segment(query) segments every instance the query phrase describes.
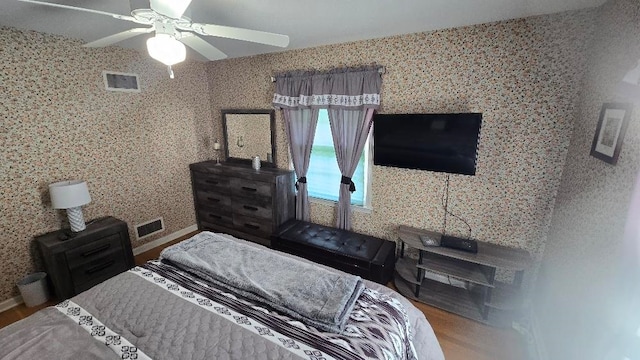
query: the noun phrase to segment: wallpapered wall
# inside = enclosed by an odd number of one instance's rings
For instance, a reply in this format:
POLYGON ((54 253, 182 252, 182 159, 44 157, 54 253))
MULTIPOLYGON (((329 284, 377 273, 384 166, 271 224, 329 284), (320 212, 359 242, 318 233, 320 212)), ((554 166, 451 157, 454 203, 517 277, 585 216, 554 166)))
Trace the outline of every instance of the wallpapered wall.
POLYGON ((30 246, 33 236, 60 228, 60 221, 67 218, 63 211, 51 210, 47 184, 66 179, 81 179, 87 181, 92 200, 84 209, 85 220, 108 214, 128 222, 134 247, 189 226, 195 223, 188 167, 189 163, 210 157, 207 150, 212 127, 208 93, 204 63, 186 63, 175 66, 176 79, 170 81, 165 67, 149 59, 147 55, 129 50, 111 48, 97 49, 81 48, 81 42, 64 38, 0 27, 0 164, 0 226, 2 236, 0 245, 0 301, 17 294, 15 282, 34 269, 30 246), (143 92, 136 94, 105 91, 102 76, 102 70, 138 73, 143 92), (163 233, 137 242, 132 231, 133 225, 163 216, 167 230, 163 233))
MULTIPOLYGON (((282 71, 302 69, 326 69, 375 63, 387 67, 383 78, 381 113, 442 112, 480 112, 484 113, 476 176, 451 175, 450 210, 469 221, 473 238, 527 249, 535 253, 544 242, 574 120, 574 108, 584 67, 584 53, 592 33, 593 10, 588 10, 460 28, 401 36, 215 62, 208 65, 209 85, 215 95, 212 99, 213 118, 220 122, 220 110, 227 108, 269 108, 275 87, 268 77, 282 71)), ((444 213, 441 204, 446 174, 432 172, 373 166, 372 213, 354 212, 353 230, 390 239, 396 239, 395 229, 401 224, 441 231, 444 213)), ((277 165, 288 168, 288 150, 280 112, 277 122, 277 165)), ((311 209, 312 222, 334 224, 335 207, 315 203, 311 209)), ((447 232, 467 236, 466 225, 449 217, 447 232)))
POLYGON ((640 3, 636 0, 616 0, 607 2, 602 8, 584 82, 584 87, 577 111, 578 116, 567 157, 563 178, 557 197, 552 223, 536 288, 535 313, 550 359, 586 359, 623 358, 605 352, 621 347, 614 342, 620 339, 620 322, 632 316, 621 304, 623 292, 639 284, 627 280, 627 276, 637 270, 624 265, 623 260, 626 253, 637 257, 640 249, 625 247, 623 243, 624 228, 633 188, 640 166, 640 96, 630 97, 615 93, 615 88, 628 71, 636 67, 640 58, 640 3), (617 166, 610 165, 589 155, 601 108, 605 101, 634 102, 634 107, 617 166))

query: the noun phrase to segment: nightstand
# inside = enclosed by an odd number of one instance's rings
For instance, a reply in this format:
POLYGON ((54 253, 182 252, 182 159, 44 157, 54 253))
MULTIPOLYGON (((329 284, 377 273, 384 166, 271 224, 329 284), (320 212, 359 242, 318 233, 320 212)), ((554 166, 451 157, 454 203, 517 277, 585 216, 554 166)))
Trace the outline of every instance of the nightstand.
POLYGON ((121 220, 111 217, 105 217, 87 225, 86 229, 67 239, 66 230, 59 230, 35 237, 36 242, 40 250, 45 265, 46 271, 51 281, 57 298, 61 300, 66 299, 86 290, 105 280, 129 269, 134 266, 134 261, 127 224, 121 220))

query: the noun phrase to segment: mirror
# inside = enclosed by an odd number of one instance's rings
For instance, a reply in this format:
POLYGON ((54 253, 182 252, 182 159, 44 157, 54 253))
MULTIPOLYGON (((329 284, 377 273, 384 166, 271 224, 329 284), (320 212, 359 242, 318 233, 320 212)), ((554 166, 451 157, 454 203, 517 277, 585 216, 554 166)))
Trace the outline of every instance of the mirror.
POLYGON ((224 143, 225 157, 228 162, 245 163, 250 164, 253 157, 257 155, 261 160, 262 166, 275 167, 275 114, 274 110, 222 110, 222 116, 224 135, 224 143))

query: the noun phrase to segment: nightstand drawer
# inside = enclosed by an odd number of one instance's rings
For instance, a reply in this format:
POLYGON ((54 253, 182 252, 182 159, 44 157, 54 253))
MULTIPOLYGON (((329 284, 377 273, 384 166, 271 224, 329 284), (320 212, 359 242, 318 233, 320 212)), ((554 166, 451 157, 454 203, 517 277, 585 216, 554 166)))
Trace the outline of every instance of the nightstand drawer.
POLYGON ((68 267, 72 269, 102 257, 113 250, 116 250, 122 252, 122 242, 120 238, 120 234, 116 233, 85 245, 67 251, 66 256, 68 267))
POLYGON ((103 281, 128 269, 121 249, 112 249, 111 251, 102 254, 102 256, 85 263, 81 266, 71 268, 71 276, 77 292, 83 291, 103 281))

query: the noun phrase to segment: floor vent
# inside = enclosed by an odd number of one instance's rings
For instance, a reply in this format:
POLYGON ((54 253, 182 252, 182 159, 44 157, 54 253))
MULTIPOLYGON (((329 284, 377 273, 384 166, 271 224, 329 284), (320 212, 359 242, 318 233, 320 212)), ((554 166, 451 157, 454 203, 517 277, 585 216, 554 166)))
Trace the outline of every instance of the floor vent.
POLYGON ((136 234, 138 239, 142 239, 163 231, 165 230, 163 219, 162 217, 140 224, 136 225, 136 234))
POLYGON ((104 82, 106 90, 112 91, 135 92, 140 92, 139 82, 137 74, 126 73, 122 73, 109 71, 103 71, 104 82))

